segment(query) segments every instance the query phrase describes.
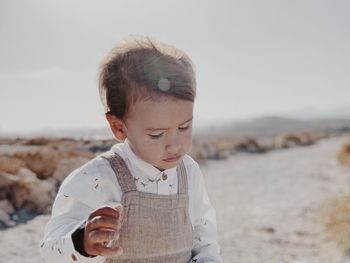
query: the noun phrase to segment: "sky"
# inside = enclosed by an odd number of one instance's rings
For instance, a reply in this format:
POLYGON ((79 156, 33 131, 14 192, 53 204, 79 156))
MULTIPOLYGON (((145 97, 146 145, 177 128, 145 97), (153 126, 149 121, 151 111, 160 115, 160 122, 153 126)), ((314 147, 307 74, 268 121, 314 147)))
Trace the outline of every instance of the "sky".
POLYGON ((97 82, 98 66, 104 55, 118 42, 129 35, 145 35, 173 45, 185 51, 195 63, 197 78, 197 94, 194 117, 199 124, 257 117, 265 115, 277 115, 318 110, 324 111, 347 107, 350 103, 350 2, 345 0, 248 0, 232 1, 156 0, 141 1, 101 0, 63 0, 59 1, 41 0, 22 1, 18 0, 0 0, 0 132, 30 132, 42 129, 98 128, 107 126, 98 93, 97 82))

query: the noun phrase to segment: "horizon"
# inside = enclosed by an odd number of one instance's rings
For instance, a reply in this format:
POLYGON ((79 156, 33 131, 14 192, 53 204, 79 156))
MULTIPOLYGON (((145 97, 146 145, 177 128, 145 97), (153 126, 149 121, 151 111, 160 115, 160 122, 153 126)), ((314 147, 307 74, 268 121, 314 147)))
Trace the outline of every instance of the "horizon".
MULTIPOLYGON (((244 127, 247 133, 248 134, 239 134, 248 136, 251 133, 259 134, 259 129, 256 125, 261 125, 264 123, 268 125, 273 121, 277 126, 288 121, 291 123, 303 123, 303 129, 299 129, 299 132, 306 131, 305 129, 309 129, 308 125, 311 123, 323 122, 316 130, 323 126, 323 128, 330 128, 333 126, 339 126, 339 124, 334 125, 334 123, 340 122, 342 128, 350 128, 350 114, 343 115, 317 115, 311 116, 275 115, 266 115, 242 119, 233 119, 226 121, 222 121, 218 120, 214 122, 203 123, 195 121, 193 127, 193 136, 202 135, 223 134, 227 134, 227 130, 233 132, 232 135, 237 135, 234 130, 244 127), (247 132, 247 125, 248 127, 249 132, 247 132)), ((36 138, 40 137, 53 138, 76 138, 101 139, 114 138, 113 134, 109 127, 107 120, 105 126, 97 127, 87 127, 89 126, 74 127, 63 129, 45 128, 22 132, 14 131, 6 132, 0 131, 0 138, 36 138)), ((271 127, 267 130, 273 131, 276 127, 271 127)), ((293 132, 293 130, 287 130, 284 132, 293 132)))
POLYGON ((222 1, 219 5, 211 1, 203 1, 199 4, 186 1, 166 1, 154 0, 141 9, 138 1, 106 1, 103 5, 98 1, 62 1, 58 2, 34 0, 30 2, 14 1, 0 2, 0 34, 2 38, 0 45, 0 121, 0 134, 21 132, 26 133, 44 129, 67 130, 81 127, 100 128, 107 127, 97 88, 97 68, 104 55, 119 41, 131 34, 148 35, 184 50, 195 63, 197 76, 197 97, 194 109, 195 119, 198 125, 237 120, 246 120, 269 115, 296 116, 350 115, 350 27, 350 18, 347 13, 350 3, 345 1, 289 1, 285 0, 249 1, 222 1))

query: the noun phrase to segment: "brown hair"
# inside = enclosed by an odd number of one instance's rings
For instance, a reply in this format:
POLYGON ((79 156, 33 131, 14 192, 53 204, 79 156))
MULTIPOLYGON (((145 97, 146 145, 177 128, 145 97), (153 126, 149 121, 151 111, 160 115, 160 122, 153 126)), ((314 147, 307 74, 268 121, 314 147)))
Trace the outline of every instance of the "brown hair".
POLYGON ((194 67, 189 57, 182 51, 172 46, 148 38, 132 37, 110 51, 101 64, 99 79, 99 89, 101 100, 106 112, 112 114, 121 119, 123 119, 128 112, 131 105, 138 99, 158 101, 164 99, 179 99, 191 101, 195 101, 196 91, 196 84, 194 67))

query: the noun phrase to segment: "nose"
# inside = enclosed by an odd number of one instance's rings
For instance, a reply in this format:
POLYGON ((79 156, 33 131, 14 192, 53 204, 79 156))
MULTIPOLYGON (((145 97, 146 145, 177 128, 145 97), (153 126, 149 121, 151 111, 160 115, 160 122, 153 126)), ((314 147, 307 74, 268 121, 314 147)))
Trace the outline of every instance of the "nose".
POLYGON ((169 139, 166 145, 166 151, 170 154, 175 154, 173 155, 180 153, 181 147, 182 147, 181 144, 180 136, 177 134, 176 134, 170 138, 169 139))

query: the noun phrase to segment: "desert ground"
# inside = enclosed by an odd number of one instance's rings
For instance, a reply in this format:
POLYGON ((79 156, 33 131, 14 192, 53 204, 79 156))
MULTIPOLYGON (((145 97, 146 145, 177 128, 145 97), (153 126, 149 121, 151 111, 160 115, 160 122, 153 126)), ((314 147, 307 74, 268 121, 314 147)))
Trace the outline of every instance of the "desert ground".
MULTIPOLYGON (((209 160, 201 164, 202 171, 206 179, 207 188, 211 201, 217 211, 218 237, 224 262, 240 262, 251 263, 258 262, 281 263, 285 262, 332 263, 350 262, 337 246, 334 241, 325 234, 324 228, 323 209, 324 205, 330 198, 343 195, 350 192, 350 169, 339 165, 336 158, 337 152, 344 143, 350 138, 343 136, 324 139, 311 146, 301 146, 256 154, 242 153, 231 155, 227 160, 209 160)), ((0 230, 0 262, 23 263, 43 262, 38 253, 38 246, 45 223, 49 220, 49 215, 40 215, 25 223, 9 228, 0 230)))

